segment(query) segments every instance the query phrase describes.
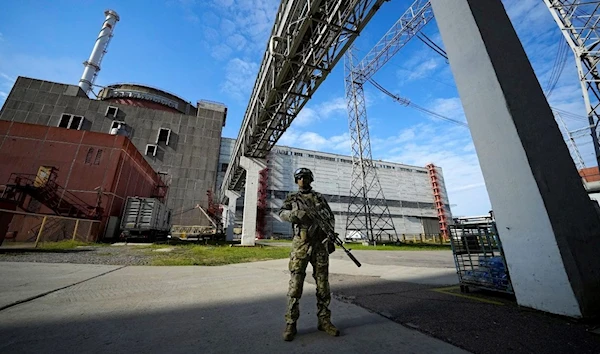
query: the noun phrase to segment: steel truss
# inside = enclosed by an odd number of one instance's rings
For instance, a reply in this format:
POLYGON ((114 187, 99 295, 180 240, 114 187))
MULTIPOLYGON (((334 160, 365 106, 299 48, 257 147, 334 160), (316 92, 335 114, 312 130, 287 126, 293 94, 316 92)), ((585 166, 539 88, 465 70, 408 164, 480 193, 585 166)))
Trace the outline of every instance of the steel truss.
POLYGON ((567 42, 574 53, 588 119, 597 162, 600 166, 600 146, 598 142, 597 127, 600 117, 600 77, 597 66, 600 60, 600 38, 598 33, 600 17, 600 1, 562 0, 543 0, 565 37, 567 42))
POLYGON ((372 157, 365 100, 363 88, 364 84, 434 17, 428 0, 416 0, 384 36, 364 58, 361 62, 355 65, 355 59, 350 49, 346 55, 346 70, 345 85, 349 126, 352 143, 352 157, 353 163, 352 178, 346 226, 346 232, 358 231, 364 234, 371 243, 381 241, 384 234, 390 239, 399 240, 383 192, 372 157))
POLYGON ((344 53, 385 0, 283 0, 277 13, 268 46, 263 58, 238 137, 220 191, 220 198, 224 199, 226 190, 241 190, 245 180, 245 171, 239 164, 241 156, 262 158, 266 156, 330 72, 344 53))
MULTIPOLYGON (((564 138, 575 164, 577 169, 580 170, 585 168, 585 164, 577 146, 575 140, 575 135, 576 131, 569 131, 563 119, 559 112, 553 111, 556 120, 564 130, 566 137, 564 138)), ((590 128, 586 126, 585 131, 586 131, 590 128)))

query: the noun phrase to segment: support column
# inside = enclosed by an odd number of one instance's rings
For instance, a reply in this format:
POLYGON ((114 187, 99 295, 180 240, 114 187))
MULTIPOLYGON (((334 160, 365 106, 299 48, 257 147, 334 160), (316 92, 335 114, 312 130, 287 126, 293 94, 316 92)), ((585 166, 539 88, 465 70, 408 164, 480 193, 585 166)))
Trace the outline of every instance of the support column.
POLYGON ((254 158, 249 158, 242 156, 240 160, 240 164, 246 171, 246 177, 244 201, 242 236, 241 245, 255 246, 255 243, 257 222, 257 210, 259 179, 259 172, 266 167, 266 162, 264 159, 254 158))
POLYGON ((233 228, 234 230, 235 222, 236 206, 237 200, 241 195, 242 193, 231 190, 226 190, 225 194, 229 201, 227 206, 223 210, 223 219, 224 227, 226 230, 226 241, 233 241, 234 237, 233 228))
POLYGON ((600 303, 597 299, 600 290, 600 220, 585 190, 538 81, 500 0, 431 0, 433 10, 449 59, 450 64, 469 125, 504 248, 507 263, 517 300, 520 305, 571 317, 589 317, 600 314, 600 303))

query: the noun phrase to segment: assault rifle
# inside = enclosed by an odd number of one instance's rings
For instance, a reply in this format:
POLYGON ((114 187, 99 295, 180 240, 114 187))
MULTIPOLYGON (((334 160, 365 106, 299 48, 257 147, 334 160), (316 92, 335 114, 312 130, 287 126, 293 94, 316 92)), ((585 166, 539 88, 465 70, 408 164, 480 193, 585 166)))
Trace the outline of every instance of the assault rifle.
POLYGON ((303 210, 311 220, 313 220, 317 225, 327 236, 327 238, 323 240, 323 243, 330 241, 334 244, 342 248, 349 258, 359 267, 361 267, 361 263, 352 255, 350 251, 344 247, 344 242, 339 238, 339 234, 335 233, 335 229, 330 220, 333 220, 333 215, 329 209, 313 205, 309 205, 303 198, 298 197, 294 200, 300 207, 299 209, 303 210))

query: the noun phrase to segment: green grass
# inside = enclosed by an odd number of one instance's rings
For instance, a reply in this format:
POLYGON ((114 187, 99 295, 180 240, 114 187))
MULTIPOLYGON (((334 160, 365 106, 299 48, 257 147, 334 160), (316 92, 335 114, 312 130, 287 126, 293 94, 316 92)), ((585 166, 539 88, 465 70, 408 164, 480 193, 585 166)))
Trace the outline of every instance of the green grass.
POLYGON ((257 242, 264 243, 290 243, 293 241, 290 239, 260 239, 262 240, 257 240, 257 242))
POLYGON ((164 245, 156 248, 160 248, 170 247, 175 248, 169 252, 162 252, 150 251, 153 255, 152 265, 159 266, 172 266, 187 265, 214 266, 239 263, 259 261, 285 258, 289 257, 289 249, 280 247, 231 247, 228 245, 187 245, 171 246, 164 245))
POLYGON ((63 240, 65 241, 51 242, 47 242, 39 243, 37 249, 50 250, 65 250, 74 249, 81 246, 92 246, 96 247, 101 246, 106 246, 109 244, 93 243, 85 242, 69 240, 63 240))
POLYGON ((375 246, 366 246, 359 243, 346 243, 344 246, 353 250, 374 250, 397 251, 412 251, 435 250, 451 250, 450 244, 445 244, 443 245, 439 244, 417 243, 386 244, 382 243, 375 246))

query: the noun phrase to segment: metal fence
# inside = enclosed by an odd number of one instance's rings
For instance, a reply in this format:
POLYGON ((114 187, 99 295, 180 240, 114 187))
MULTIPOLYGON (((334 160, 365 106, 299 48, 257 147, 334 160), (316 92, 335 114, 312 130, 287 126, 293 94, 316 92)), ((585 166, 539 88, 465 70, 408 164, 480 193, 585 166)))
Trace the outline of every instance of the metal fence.
POLYGON ((98 238, 100 231, 100 221, 96 220, 89 220, 50 215, 44 215, 0 209, 0 215, 4 216, 9 215, 8 218, 0 218, 2 220, 9 220, 7 231, 4 235, 0 235, 0 238, 5 237, 1 245, 22 244, 31 245, 37 247, 38 243, 49 242, 55 242, 69 240, 87 242, 95 242, 98 238))

